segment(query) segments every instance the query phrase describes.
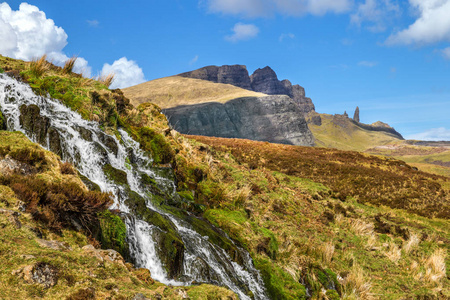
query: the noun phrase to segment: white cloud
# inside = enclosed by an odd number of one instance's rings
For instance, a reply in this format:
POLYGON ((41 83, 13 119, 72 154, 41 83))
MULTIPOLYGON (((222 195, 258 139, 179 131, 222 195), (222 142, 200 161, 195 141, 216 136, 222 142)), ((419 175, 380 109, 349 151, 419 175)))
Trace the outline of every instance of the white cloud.
POLYGON ((87 22, 89 26, 94 27, 98 27, 100 23, 98 20, 86 20, 86 22, 87 22))
POLYGON ((421 133, 410 135, 406 138, 411 139, 417 140, 434 141, 450 141, 450 129, 447 129, 443 127, 439 128, 431 129, 421 133))
POLYGON ((232 28, 233 34, 225 37, 226 40, 231 42, 235 42, 247 40, 251 39, 257 36, 259 32, 259 28, 252 24, 248 24, 238 23, 232 28))
POLYGON ((386 41, 386 45, 419 45, 430 44, 445 41, 450 41, 450 0, 409 0, 410 5, 417 10, 419 16, 417 20, 412 24, 408 28, 391 35, 386 41))
POLYGON ((440 50, 440 51, 444 58, 448 59, 449 61, 450 59, 450 47, 447 47, 447 48, 440 50))
POLYGON ((142 70, 135 61, 129 60, 125 57, 123 57, 118 60, 114 61, 112 65, 105 63, 101 71, 101 75, 108 75, 114 73, 115 75, 114 80, 110 88, 124 88, 139 84, 146 81, 142 70))
POLYGON ((374 67, 379 64, 377 63, 379 62, 372 61, 361 61, 357 64, 360 66, 365 67, 374 67))
POLYGON ((0 44, 0 53, 19 59, 28 60, 38 57, 51 52, 60 52, 67 44, 67 35, 61 27, 56 26, 52 19, 47 19, 45 13, 41 11, 35 6, 24 3, 20 4, 19 11, 13 11, 7 3, 0 3, 0 33, 2 42, 0 44))
MULTIPOLYGON (((24 3, 20 4, 19 10, 13 11, 7 3, 0 3, 0 53, 7 56, 28 61, 46 54, 48 55, 48 59, 57 65, 62 66, 69 57, 61 51, 67 44, 67 35, 61 27, 56 26, 52 19, 47 19, 46 14, 38 9, 38 7, 24 3)), ((78 73, 83 73, 84 76, 90 77, 92 69, 88 66, 88 62, 83 58, 79 57, 76 62, 73 70, 78 73)))
POLYGON ((359 27, 364 23, 369 24, 365 27, 370 31, 375 32, 380 32, 385 31, 390 19, 400 14, 400 9, 399 5, 391 2, 391 0, 365 0, 365 2, 359 4, 355 13, 350 16, 351 24, 355 25, 359 27))
POLYGON ((295 38, 295 35, 292 33, 288 33, 286 34, 281 34, 279 38, 279 41, 282 42, 284 41, 282 40, 288 39, 286 38, 293 39, 295 38))
POLYGON ((189 65, 193 65, 194 64, 198 61, 199 57, 197 54, 193 59, 189 61, 189 65))
POLYGON ((207 2, 208 7, 211 12, 238 15, 242 15, 250 17, 266 17, 278 13, 283 15, 296 16, 301 16, 305 14, 323 15, 329 12, 334 13, 342 13, 347 11, 351 8, 352 0, 202 0, 207 2))

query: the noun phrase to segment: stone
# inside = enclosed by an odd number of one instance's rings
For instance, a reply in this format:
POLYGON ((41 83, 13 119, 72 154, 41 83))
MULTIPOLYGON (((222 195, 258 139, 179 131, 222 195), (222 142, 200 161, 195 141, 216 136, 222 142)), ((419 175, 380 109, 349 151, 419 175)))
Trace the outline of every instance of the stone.
POLYGON ((35 259, 36 257, 32 255, 21 255, 21 258, 26 260, 35 259))
POLYGON ((149 300, 149 298, 145 297, 142 293, 138 293, 131 299, 134 300, 149 300))
POLYGON ((276 74, 270 67, 266 66, 266 67, 262 69, 258 69, 250 76, 251 86, 253 91, 264 93, 270 95, 286 95, 291 96, 290 93, 292 89, 292 84, 288 81, 280 82, 278 79, 276 74))
POLYGON ((247 97, 231 100, 224 104, 218 103, 207 103, 185 106, 180 106, 163 110, 165 114, 173 125, 174 129, 184 134, 188 134, 230 138, 240 138, 277 143, 308 146, 314 145, 314 138, 307 124, 302 112, 293 100, 287 96, 283 95, 273 95, 264 97, 247 97))
POLYGON ((179 288, 175 290, 175 291, 181 299, 190 299, 190 298, 187 293, 186 290, 182 289, 183 288, 179 288))
POLYGON ((49 150, 53 152, 61 157, 62 157, 63 152, 62 154, 61 138, 59 132, 54 127, 50 127, 48 130, 49 142, 49 150))
POLYGON ((42 285, 46 288, 54 287, 57 283, 59 278, 59 270, 54 266, 48 263, 43 262, 39 262, 33 265, 29 265, 17 270, 13 271, 12 274, 17 276, 23 280, 28 283, 36 283, 42 285))
POLYGON ((354 113, 353 120, 357 122, 360 122, 360 114, 359 107, 357 106, 354 113))
POLYGON ((50 121, 48 117, 42 116, 40 114, 40 108, 36 105, 32 104, 28 106, 23 104, 20 108, 20 116, 19 118, 20 124, 24 129, 28 135, 33 137, 39 144, 47 146, 47 137, 48 129, 50 125, 50 121))
POLYGON ((72 249, 69 245, 69 244, 65 242, 61 242, 53 240, 36 239, 36 240, 41 247, 48 248, 55 250, 62 251, 72 251, 72 249))
POLYGON ((0 160, 0 173, 6 175, 17 174, 24 175, 28 175, 36 173, 37 169, 33 167, 28 164, 20 162, 11 158, 8 154, 3 160, 0 160))
POLYGON ((6 215, 11 224, 17 229, 20 229, 22 226, 21 222, 19 220, 19 216, 22 215, 18 212, 10 210, 0 208, 0 213, 6 215))
POLYGON ((91 245, 87 245, 81 248, 87 254, 92 256, 96 258, 100 261, 103 262, 107 262, 117 264, 122 266, 127 269, 127 267, 123 258, 120 253, 112 249, 102 250, 104 249, 96 249, 91 245))

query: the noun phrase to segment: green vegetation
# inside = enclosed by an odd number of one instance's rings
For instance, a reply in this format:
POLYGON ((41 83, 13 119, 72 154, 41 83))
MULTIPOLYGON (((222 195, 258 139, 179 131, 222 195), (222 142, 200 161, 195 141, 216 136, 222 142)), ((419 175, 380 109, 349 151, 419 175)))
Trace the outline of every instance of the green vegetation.
POLYGON ((113 249, 117 251, 127 260, 130 258, 129 247, 128 243, 126 241, 126 226, 123 220, 119 216, 114 214, 110 210, 105 210, 100 214, 99 219, 100 230, 99 235, 100 236, 99 240, 101 244, 103 249, 113 249))

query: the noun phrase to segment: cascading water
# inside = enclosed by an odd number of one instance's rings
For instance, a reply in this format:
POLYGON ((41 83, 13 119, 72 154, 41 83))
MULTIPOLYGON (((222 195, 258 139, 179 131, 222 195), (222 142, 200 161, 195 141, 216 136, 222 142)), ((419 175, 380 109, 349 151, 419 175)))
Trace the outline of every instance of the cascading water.
POLYGON ((54 99, 36 96, 28 85, 19 82, 3 74, 0 74, 0 107, 7 121, 8 129, 22 131, 32 140, 41 143, 45 148, 53 150, 52 136, 47 134, 45 139, 24 129, 20 118, 22 105, 34 105, 38 107, 40 116, 47 118, 52 133, 58 135, 59 150, 63 160, 72 162, 76 166, 80 173, 96 184, 105 192, 112 192, 115 197, 113 208, 118 209, 126 215, 127 235, 131 254, 137 266, 149 269, 154 279, 167 284, 180 285, 205 282, 225 286, 237 293, 241 299, 250 299, 249 290, 255 299, 267 299, 263 283, 258 272, 254 267, 249 254, 237 246, 222 233, 222 237, 238 251, 240 263, 230 257, 229 253, 211 241, 208 237, 201 234, 186 220, 163 210, 152 202, 152 196, 143 184, 141 179, 144 174, 153 179, 159 190, 171 197, 177 197, 175 183, 171 177, 164 175, 164 170, 151 167, 151 160, 144 155, 135 141, 130 138, 126 132, 119 130, 121 142, 115 137, 107 135, 99 128, 98 123, 84 120, 81 116, 54 99), (184 251, 181 272, 176 280, 170 278, 157 251, 159 246, 154 237, 159 228, 136 217, 127 203, 126 198, 131 191, 144 199, 146 207, 170 222, 183 241, 184 251), (107 164, 116 170, 126 173, 127 185, 119 184, 109 179, 103 168, 107 164))

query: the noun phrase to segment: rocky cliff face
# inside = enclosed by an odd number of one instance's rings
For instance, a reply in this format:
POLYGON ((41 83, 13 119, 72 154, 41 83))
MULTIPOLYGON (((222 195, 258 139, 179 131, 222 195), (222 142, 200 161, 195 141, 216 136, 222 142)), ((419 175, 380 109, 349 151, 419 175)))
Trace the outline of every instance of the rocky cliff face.
POLYGON ((308 113, 316 110, 310 98, 306 97, 304 88, 299 85, 294 85, 288 80, 279 81, 275 72, 268 66, 262 69, 257 69, 250 77, 245 66, 241 65, 225 65, 220 67, 216 66, 209 66, 193 71, 180 74, 177 76, 206 80, 218 83, 230 84, 242 88, 271 95, 287 95, 296 103, 301 112, 306 115, 308 113))
POLYGON ((218 83, 229 84, 246 89, 251 90, 251 86, 250 79, 246 66, 240 65, 226 65, 221 67, 215 66, 209 66, 192 71, 180 74, 177 76, 206 80, 218 83))
POLYGON ((283 95, 275 95, 259 98, 252 97, 240 98, 232 100, 224 104, 216 103, 206 103, 202 104, 176 107, 163 110, 164 114, 168 117, 175 130, 185 134, 201 135, 218 137, 233 138, 241 138, 278 143, 309 146, 314 145, 314 140, 301 111, 294 101, 287 96, 283 95))

